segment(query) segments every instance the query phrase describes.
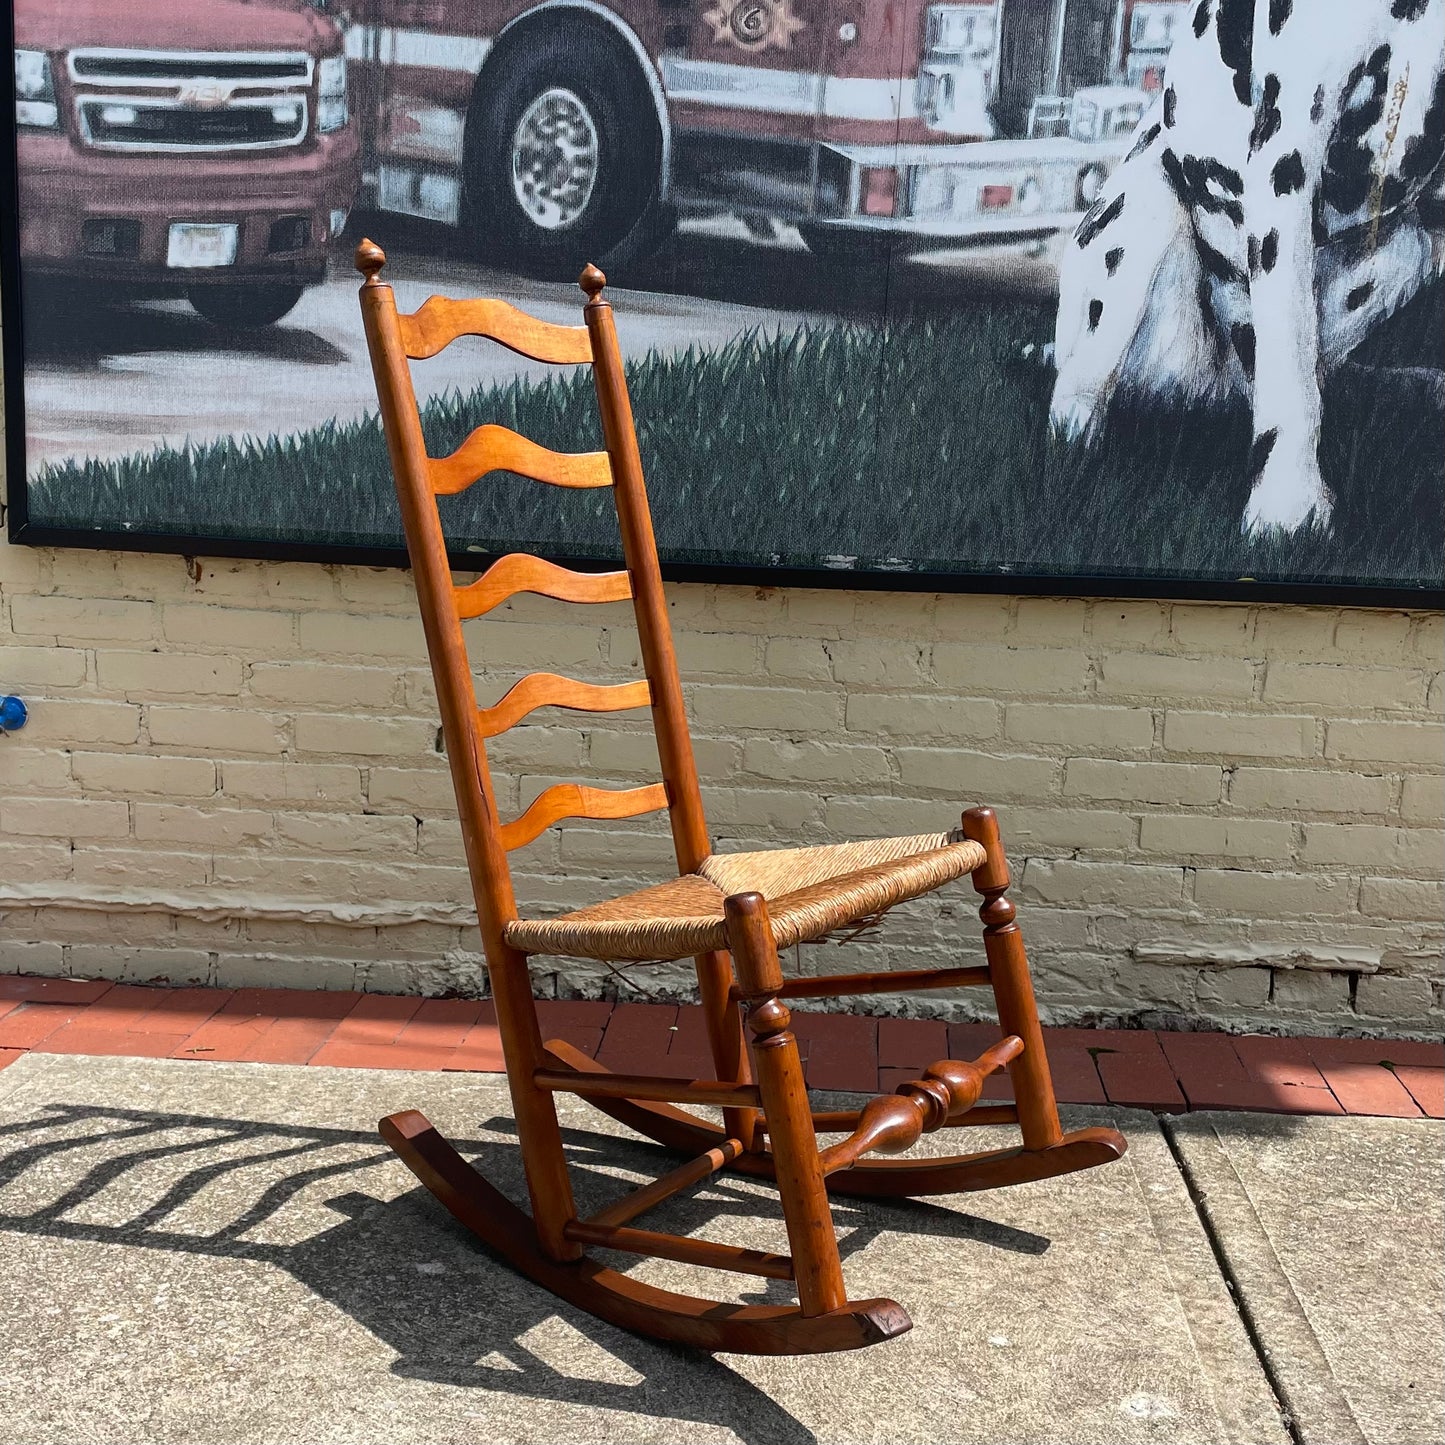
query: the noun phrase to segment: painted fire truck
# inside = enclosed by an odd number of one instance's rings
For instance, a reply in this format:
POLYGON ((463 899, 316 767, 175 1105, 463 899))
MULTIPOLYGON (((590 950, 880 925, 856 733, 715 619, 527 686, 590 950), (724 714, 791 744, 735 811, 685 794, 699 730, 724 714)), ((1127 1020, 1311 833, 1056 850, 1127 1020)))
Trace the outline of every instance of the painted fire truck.
POLYGON ((340 28, 304 0, 194 0, 175 6, 147 0, 14 0, 15 72, 20 191, 20 250, 27 272, 100 279, 136 294, 184 293, 200 313, 224 325, 271 323, 292 308, 305 287, 323 280, 331 243, 345 225, 360 180, 357 128, 349 115, 347 65, 340 28))
POLYGON ((893 246, 933 250, 1049 236, 1073 222, 1121 155, 1160 78, 1175 29, 1188 22, 1189 5, 1174 0, 539 0, 328 0, 345 29, 365 152, 363 196, 374 207, 464 227, 490 259, 545 275, 572 276, 582 260, 635 255, 654 245, 679 215, 734 215, 761 236, 788 222, 819 255, 857 258, 893 246))

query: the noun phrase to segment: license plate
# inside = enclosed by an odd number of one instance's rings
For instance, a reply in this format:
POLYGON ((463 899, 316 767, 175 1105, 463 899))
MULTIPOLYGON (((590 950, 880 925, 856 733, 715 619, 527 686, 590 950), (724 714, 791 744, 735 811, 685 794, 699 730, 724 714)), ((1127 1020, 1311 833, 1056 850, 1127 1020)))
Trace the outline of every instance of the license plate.
POLYGON ((222 267, 234 264, 238 249, 239 227, 235 224, 213 224, 177 223, 169 226, 167 266, 174 268, 197 268, 222 267))

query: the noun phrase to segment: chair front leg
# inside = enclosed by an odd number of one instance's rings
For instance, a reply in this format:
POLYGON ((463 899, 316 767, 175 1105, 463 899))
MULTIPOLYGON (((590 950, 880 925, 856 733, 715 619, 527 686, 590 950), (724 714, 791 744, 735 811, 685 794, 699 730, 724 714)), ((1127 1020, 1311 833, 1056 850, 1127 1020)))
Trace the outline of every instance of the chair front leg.
POLYGON ((988 858, 971 876, 975 890, 985 898, 979 910, 984 926, 984 945, 1002 1034, 1019 1036, 1025 1048, 1008 1066, 1014 1089, 1021 1131, 1026 1149, 1046 1149, 1060 1143, 1062 1132, 1022 935, 1015 921, 1016 909, 1006 895, 1011 880, 996 816, 990 807, 975 807, 962 814, 962 832, 985 848, 988 858))
POLYGON ((764 898, 756 892, 732 896, 725 901, 728 939, 743 991, 762 998, 750 1006, 747 1018, 756 1073, 791 1250, 800 1303, 805 1317, 844 1308, 847 1302, 838 1249, 797 1042, 789 1027, 791 1014, 780 998, 769 992, 782 986, 782 973, 764 898))

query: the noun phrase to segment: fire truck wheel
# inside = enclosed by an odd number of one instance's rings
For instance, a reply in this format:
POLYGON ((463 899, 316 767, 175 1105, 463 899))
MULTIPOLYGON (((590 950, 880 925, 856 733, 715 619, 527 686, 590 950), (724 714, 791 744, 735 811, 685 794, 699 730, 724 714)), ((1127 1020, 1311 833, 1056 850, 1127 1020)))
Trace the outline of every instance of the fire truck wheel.
POLYGON ((595 43, 522 44, 495 58, 483 75, 468 132, 470 225, 483 256, 545 278, 572 280, 587 261, 622 264, 641 258, 665 236, 667 212, 657 199, 661 160, 661 139, 651 98, 634 62, 607 36, 595 43))
POLYGON ((194 309, 213 324, 225 327, 259 327, 272 324, 290 312, 302 295, 303 287, 287 284, 197 286, 188 291, 187 298, 194 309))

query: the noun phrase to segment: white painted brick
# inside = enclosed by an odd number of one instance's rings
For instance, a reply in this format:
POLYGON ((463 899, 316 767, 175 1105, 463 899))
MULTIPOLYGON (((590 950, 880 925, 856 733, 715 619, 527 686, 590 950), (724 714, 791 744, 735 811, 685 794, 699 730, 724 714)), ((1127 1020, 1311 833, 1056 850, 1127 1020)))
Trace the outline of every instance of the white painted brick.
MULTIPOLYGON (((936 798, 916 799, 843 795, 827 798, 824 815, 826 838, 819 841, 850 841, 879 837, 912 836, 924 833, 948 831, 958 827, 962 811, 976 800, 941 801, 936 798)), ((1009 814, 1000 809, 1000 816, 1006 829, 1009 814)))
POLYGON ((1178 656, 1141 652, 1124 652, 1105 655, 1100 666, 1099 691, 1101 696, 1138 696, 1146 700, 1179 697, 1243 700, 1253 696, 1256 665, 1245 658, 1178 656))
POLYGON ((1195 872, 1194 899, 1199 905, 1237 916, 1252 917, 1317 916, 1323 914, 1340 914, 1354 912, 1358 890, 1357 880, 1351 876, 1256 871, 1243 869, 1200 869, 1195 872))
POLYGON ((1091 810, 1074 807, 1044 808, 1014 807, 1000 812, 1000 823, 1006 852, 1013 856, 1066 854, 1076 850, 1115 851, 1129 849, 1136 841, 1139 821, 1123 812, 1091 810))
MULTIPOLYGON (((680 676, 686 677, 719 676, 744 676, 758 673, 764 643, 757 635, 745 633, 684 633, 675 638, 680 676)), ((608 664, 614 668, 640 674, 642 667, 640 647, 635 631, 613 628, 607 634, 609 643, 608 664)), ((546 665, 550 668, 555 665, 549 656, 546 665)), ((594 658, 588 657, 578 662, 592 662, 594 658)))
POLYGON ((362 780, 360 770, 353 766, 313 763, 228 761, 221 765, 221 791, 229 797, 270 802, 287 802, 328 803, 360 808, 362 800, 362 780))
POLYGON ((153 794, 163 797, 206 797, 216 792, 216 762, 210 759, 118 753, 75 753, 72 762, 73 775, 87 793, 153 794))
POLYGON ((162 616, 162 630, 167 640, 183 644, 219 648, 243 654, 284 655, 296 651, 297 618, 291 613, 256 609, 236 609, 199 605, 190 606, 172 603, 165 606, 162 616))
POLYGON ((933 630, 935 637, 977 642, 1003 638, 1011 620, 1011 602, 1008 597, 961 593, 946 593, 935 598, 933 630))
POLYGON ((358 966, 357 961, 331 958, 277 956, 260 953, 235 954, 218 953, 214 962, 213 986, 221 988, 263 987, 344 992, 357 988, 358 966))
POLYGON ((209 952, 171 947, 151 948, 135 948, 106 944, 75 944, 68 949, 68 964, 73 976, 139 984, 160 983, 182 986, 211 986, 214 982, 211 956, 209 952))
POLYGON ((265 702, 331 708, 349 711, 361 708, 384 708, 396 705, 400 701, 401 687, 396 670, 350 666, 330 666, 312 661, 289 664, 258 663, 251 668, 248 683, 248 693, 265 702))
POLYGON ((1339 614, 1324 607, 1265 607, 1260 609, 1255 630, 1255 654, 1273 658, 1300 657, 1318 657, 1331 653, 1339 614))
POLYGON ((1311 863, 1355 865, 1376 871, 1388 868, 1420 877, 1439 872, 1445 863, 1445 834, 1437 829, 1391 827, 1358 822, 1338 824, 1310 822, 1303 825, 1303 840, 1299 855, 1301 862, 1311 863))
POLYGON ((1445 885, 1440 882, 1392 878, 1367 877, 1361 882, 1360 907, 1365 914, 1394 919, 1414 919, 1437 922, 1445 918, 1445 885))
MULTIPOLYGON (((10 886, 26 883, 47 883, 68 879, 71 873, 73 858, 70 843, 41 843, 31 836, 18 841, 14 835, 7 835, 0 829, 0 879, 10 886)), ((8 915, 0 910, 0 932, 8 915)), ((4 802, 0 799, 0 825, 3 825, 4 802)))
POLYGON ((138 702, 185 697, 216 698, 240 694, 243 667, 237 658, 167 652, 137 652, 99 651, 97 655, 98 680, 104 690, 138 702))
POLYGON ((993 754, 952 749, 899 748, 895 753, 903 786, 963 800, 966 807, 987 800, 1010 798, 1036 799, 1057 793, 1062 764, 1056 759, 1021 755, 1000 757, 993 754))
POLYGON ((500 669, 564 671, 573 668, 585 671, 595 671, 600 668, 602 659, 602 631, 589 626, 545 626, 533 624, 492 624, 484 620, 467 624, 465 629, 469 658, 474 668, 483 668, 490 672, 500 669))
POLYGON ((302 613, 299 618, 299 649, 306 657, 341 657, 359 660, 402 659, 425 667, 427 657, 420 617, 396 617, 315 611, 302 613))
POLYGON ((771 687, 728 686, 701 684, 688 688, 690 717, 704 730, 763 730, 791 735, 820 731, 836 731, 842 724, 844 699, 841 693, 771 687))
POLYGON ((1339 615, 1334 638, 1335 649, 1364 661, 1407 661, 1410 655, 1411 613, 1371 610, 1346 610, 1339 615))
POLYGON ((286 746, 285 720, 260 711, 156 705, 147 706, 145 714, 147 732, 153 747, 178 747, 186 750, 220 753, 232 756, 239 754, 280 754, 286 746))
POLYGON ((1250 607, 1238 604, 1221 606, 1177 601, 1172 607, 1169 631, 1172 641, 1184 651, 1208 653, 1232 653, 1244 651, 1250 647, 1254 636, 1254 615, 1250 607))
POLYGON ((853 693, 846 699, 845 722, 848 731, 908 742, 923 739, 938 739, 956 743, 976 742, 999 736, 1002 710, 996 702, 975 698, 963 698, 938 694, 853 693))
POLYGON ((132 807, 135 838, 141 842, 194 844, 216 848, 252 846, 269 838, 274 834, 273 816, 265 811, 197 807, 160 803, 135 802, 132 807))
POLYGON ((1230 783, 1229 801, 1234 808, 1269 815, 1279 810, 1337 813, 1348 812, 1360 815, 1381 814, 1389 807, 1395 788, 1388 777, 1337 770, 1276 769, 1257 767, 1241 767, 1235 773, 1230 783))
POLYGON ((1422 659, 1431 668, 1439 668, 1445 661, 1445 613, 1415 613, 1411 641, 1411 652, 1413 656, 1422 659))
POLYGON ((1294 969, 1276 971, 1272 1000, 1273 1007, 1280 1010, 1329 1016, 1349 1014, 1350 979, 1347 974, 1294 969))
POLYGON ((1167 752, 1227 758, 1244 757, 1307 757, 1316 753, 1316 720, 1313 716, 1187 711, 1171 709, 1164 714, 1164 747, 1167 752))
POLYGON ((1223 776, 1223 768, 1201 764, 1116 761, 1075 756, 1067 761, 1062 792, 1067 797, 1117 800, 1121 802, 1171 804, 1210 804, 1219 801, 1223 776))
POLYGON ((858 687, 908 688, 920 686, 926 677, 926 647, 916 642, 896 639, 883 640, 864 638, 834 641, 827 644, 834 676, 840 683, 858 687))
POLYGON ((1024 866, 1021 888, 1024 897, 1050 903, 1070 903, 1080 905, 1119 903, 1138 908, 1176 908, 1182 904, 1184 875, 1183 869, 1133 864, 1068 860, 1047 860, 1030 857, 1024 866))
POLYGON ((858 785, 890 781, 892 776, 886 755, 881 748, 843 745, 818 741, 795 742, 765 738, 749 738, 743 745, 743 770, 754 775, 786 782, 858 785))
POLYGON ((1361 977, 1357 986, 1356 1009, 1363 1016, 1418 1023, 1424 1020, 1432 1006, 1432 993, 1429 979, 1421 977, 1406 977, 1379 974, 1361 977))
POLYGON ((1089 673, 1089 660, 1082 650, 1047 648, 1002 648, 939 641, 932 649, 932 670, 935 681, 942 686, 964 692, 985 695, 1079 693, 1086 689, 1089 673))
POLYGON ((330 856, 360 853, 398 856, 417 852, 417 823, 416 818, 373 815, 310 814, 287 812, 278 814, 275 821, 276 838, 281 846, 316 856, 330 856))
POLYGON ((130 831, 128 807, 125 802, 87 799, 35 798, 7 798, 0 801, 0 833, 46 837, 97 838, 124 838, 130 831))
POLYGON ((1445 821, 1445 775, 1415 774, 1404 779, 1401 806, 1401 815, 1407 822, 1440 824, 1445 821))
POLYGON ((0 740, 0 798, 28 794, 74 793, 78 790, 70 771, 71 758, 69 753, 61 751, 42 751, 30 746, 20 746, 17 739, 0 740))
POLYGON ((27 942, 0 939, 0 973, 21 973, 32 976, 56 977, 64 974, 66 965, 65 950, 60 944, 35 941, 27 942))
POLYGON ((49 700, 30 699, 30 716, 25 737, 26 744, 43 741, 70 744, 102 743, 133 744, 139 739, 141 710, 135 705, 66 698, 49 700))
POLYGON ((455 812, 455 795, 449 770, 441 764, 433 768, 371 768, 368 773, 367 798, 371 808, 393 811, 419 812, 427 817, 455 812))
POLYGON ((1087 600, 1079 598, 1023 598, 1018 603, 1009 627, 1008 640, 1011 645, 1057 644, 1083 648, 1088 628, 1090 607, 1087 600))
POLYGON ((821 638, 773 637, 765 641, 764 668, 770 678, 802 679, 825 682, 832 681, 832 668, 826 640, 821 638))
POLYGON ((1147 750, 1152 747, 1154 738, 1154 715, 1147 708, 1125 708, 1083 704, 1036 704, 1010 703, 1005 711, 1004 732, 1009 740, 1067 747, 1074 749, 1098 748, 1107 752, 1147 750))
POLYGON ((1317 704, 1340 712, 1356 710, 1419 708, 1424 704, 1428 681, 1426 673, 1350 665, 1269 661, 1263 695, 1268 702, 1317 704))
POLYGON ((296 715, 294 726, 295 743, 298 753, 317 755, 349 755, 384 758, 396 757, 415 758, 428 754, 436 748, 437 724, 425 720, 391 717, 374 717, 328 713, 314 714, 296 715))
POLYGON ((1288 859, 1294 855, 1293 827, 1289 822, 1259 819, 1226 818, 1203 815, 1146 814, 1140 822, 1140 848, 1146 852, 1179 858, 1215 856, 1231 858, 1288 859))
POLYGON ((1154 647, 1162 644, 1168 634, 1170 610, 1167 606, 1152 601, 1114 600, 1103 599, 1094 604, 1091 620, 1091 635, 1095 641, 1110 649, 1118 647, 1154 647))
POLYGON ((53 596, 21 596, 13 599, 10 608, 12 628, 17 635, 37 635, 53 637, 69 645, 89 646, 111 641, 148 641, 154 636, 156 624, 155 609, 151 603, 87 597, 53 596))
MULTIPOLYGON (((627 732, 589 730, 587 769, 604 776, 653 779, 660 776, 660 761, 654 734, 649 729, 627 732)), ((697 769, 704 787, 726 783, 741 765, 742 745, 737 741, 694 736, 692 742, 697 769)))
POLYGON ((23 646, 6 643, 3 654, 5 688, 10 692, 23 693, 30 690, 58 687, 73 687, 82 685, 86 679, 86 655, 84 651, 56 646, 23 646))
POLYGON ((1203 970, 1197 982, 1197 998, 1202 1005, 1213 1008, 1225 1013, 1250 1012, 1264 1009, 1269 1001, 1271 989, 1271 975, 1269 969, 1254 967, 1203 970))
POLYGON ((1374 721, 1333 719, 1327 725, 1325 755, 1332 758, 1437 765, 1445 761, 1445 728, 1440 722, 1374 721))

